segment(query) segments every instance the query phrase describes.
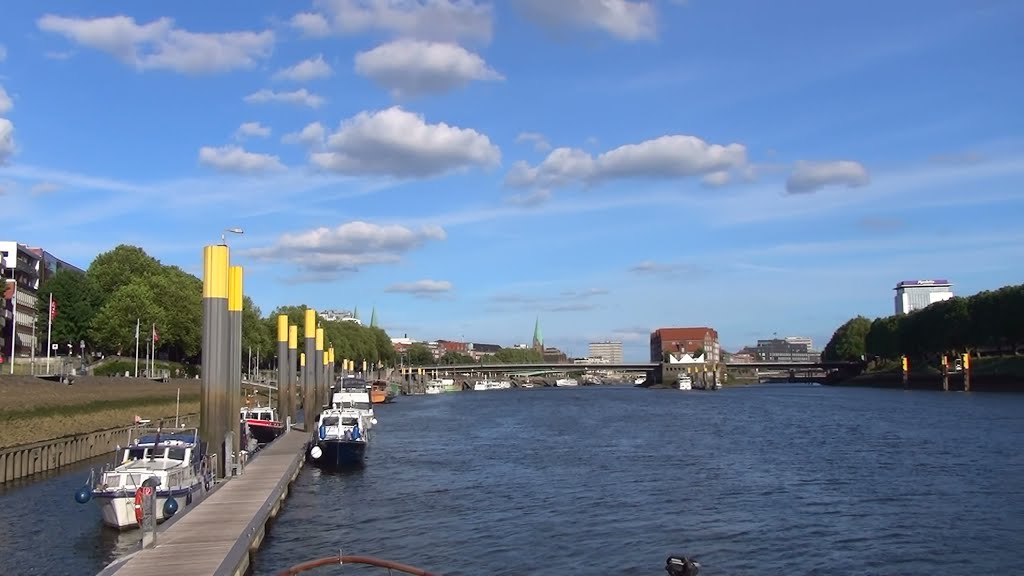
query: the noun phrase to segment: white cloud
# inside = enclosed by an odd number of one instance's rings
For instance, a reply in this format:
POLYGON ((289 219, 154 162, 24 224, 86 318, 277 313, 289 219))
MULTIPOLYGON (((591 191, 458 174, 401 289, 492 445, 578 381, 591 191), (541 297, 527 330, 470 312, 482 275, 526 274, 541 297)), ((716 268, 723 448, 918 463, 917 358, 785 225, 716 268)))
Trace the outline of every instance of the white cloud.
POLYGON ((452 291, 453 287, 452 282, 441 280, 424 279, 412 282, 393 284, 384 289, 385 292, 411 294, 418 297, 437 297, 452 291))
POLYGON ((326 131, 323 125, 319 122, 313 122, 305 126, 301 131, 286 134, 281 140, 285 143, 292 144, 299 143, 314 148, 323 148, 325 141, 326 131))
POLYGON ((327 141, 327 151, 311 155, 312 163, 327 170, 354 175, 386 175, 401 178, 427 177, 474 166, 492 166, 499 163, 501 155, 499 148, 491 142, 487 136, 474 130, 461 128, 443 123, 427 124, 422 115, 406 111, 397 105, 384 110, 363 112, 343 122, 335 133, 331 134, 327 141))
POLYGON ((221 72, 241 68, 250 68, 271 54, 275 39, 272 31, 253 32, 195 33, 175 27, 172 19, 164 17, 145 24, 137 24, 134 18, 123 15, 90 19, 71 18, 48 14, 38 19, 37 24, 41 30, 60 34, 73 41, 108 53, 140 70, 163 69, 192 74, 221 72))
POLYGON ((453 43, 430 42, 411 40, 399 40, 378 46, 369 51, 356 53, 355 68, 356 72, 371 79, 378 84, 390 90, 395 97, 444 92, 465 85, 474 80, 483 81, 497 81, 504 80, 503 76, 489 67, 481 57, 453 43))
POLYGON ((328 77, 332 75, 333 71, 331 67, 323 58, 322 54, 315 57, 301 61, 292 66, 280 70, 273 75, 276 80, 289 80, 299 82, 303 82, 315 79, 328 77))
POLYGON ((305 35, 313 37, 321 37, 329 35, 330 31, 330 25, 323 15, 316 13, 298 13, 293 16, 290 21, 290 25, 301 30, 305 35))
POLYGON ((789 193, 805 193, 812 192, 831 185, 844 185, 848 187, 857 187, 866 185, 869 181, 869 175, 864 166, 858 162, 852 161, 798 161, 787 181, 786 188, 789 193))
POLYGON ((13 155, 15 151, 14 130, 14 126, 12 122, 5 118, 0 118, 0 165, 5 163, 9 157, 13 155))
POLYGON ((241 173, 255 173, 285 169, 277 156, 266 154, 254 153, 246 151, 239 146, 230 146, 217 147, 203 146, 199 152, 199 163, 209 166, 221 171, 241 173))
POLYGON ((707 271, 698 265, 676 262, 658 262, 650 260, 644 260, 630 267, 629 271, 639 275, 653 276, 674 277, 681 275, 685 275, 693 277, 703 275, 707 271))
POLYGON ((277 102, 303 105, 313 108, 317 108, 323 104, 324 100, 321 96, 311 93, 304 88, 289 92, 279 92, 267 89, 262 89, 246 96, 242 99, 248 103, 264 103, 277 102))
POLYGON ((8 112, 13 109, 13 102, 6 92, 3 86, 0 84, 0 114, 4 114, 8 112))
POLYGON ((30 193, 35 196, 47 194, 61 190, 64 186, 53 182, 46 181, 37 183, 30 188, 30 193))
POLYGON ((516 143, 531 142, 535 149, 542 152, 551 150, 552 146, 548 142, 543 134, 535 132, 521 132, 516 139, 516 143))
POLYGON ((331 30, 343 34, 350 34, 374 30, 386 31, 401 37, 427 40, 452 41, 459 39, 473 39, 487 42, 491 39, 493 14, 491 6, 472 0, 314 0, 314 5, 320 12, 296 14, 290 23, 310 36, 324 36, 331 30))
POLYGON ((632 41, 655 38, 657 33, 655 9, 652 2, 627 0, 557 0, 515 0, 515 5, 529 19, 541 25, 549 27, 573 27, 599 29, 621 40, 632 41))
POLYGON ((265 138, 271 136, 271 128, 263 125, 259 122, 245 122, 239 126, 235 133, 236 138, 242 139, 248 137, 256 137, 265 138))
POLYGON ((0 44, 0 62, 4 62, 6 60, 7 56, 7 50, 5 46, 6 45, 0 44))
POLYGON ((506 185, 513 187, 531 187, 551 188, 579 184, 590 184, 613 179, 636 178, 680 178, 742 169, 747 165, 746 149, 743 145, 734 143, 726 145, 709 144, 694 136, 669 135, 635 144, 624 145, 594 157, 584 150, 573 148, 556 148, 537 167, 521 161, 516 163, 505 178, 506 185))
POLYGON ((513 194, 505 198, 506 203, 518 206, 527 207, 531 207, 538 206, 548 201, 551 197, 551 192, 546 189, 537 189, 521 194, 513 194))
POLYGON ((436 226, 426 226, 416 229, 396 224, 381 225, 359 221, 352 221, 333 228, 322 227, 297 234, 284 234, 273 246, 250 250, 249 255, 266 260, 278 260, 296 263, 303 268, 318 273, 334 273, 342 271, 353 271, 364 265, 394 263, 400 261, 402 256, 430 241, 440 241, 448 238, 444 229, 436 226))

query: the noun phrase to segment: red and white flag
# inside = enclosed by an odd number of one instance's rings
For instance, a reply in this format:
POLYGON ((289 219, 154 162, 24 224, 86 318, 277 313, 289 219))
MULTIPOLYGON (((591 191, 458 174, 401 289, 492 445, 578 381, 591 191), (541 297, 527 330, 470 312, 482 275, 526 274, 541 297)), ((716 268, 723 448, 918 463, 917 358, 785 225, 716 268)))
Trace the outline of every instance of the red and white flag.
POLYGON ((57 301, 51 297, 50 307, 49 314, 50 320, 56 319, 57 313, 57 301))
POLYGON ((155 322, 152 326, 152 339, 155 343, 159 341, 159 336, 157 331, 155 327, 155 322))

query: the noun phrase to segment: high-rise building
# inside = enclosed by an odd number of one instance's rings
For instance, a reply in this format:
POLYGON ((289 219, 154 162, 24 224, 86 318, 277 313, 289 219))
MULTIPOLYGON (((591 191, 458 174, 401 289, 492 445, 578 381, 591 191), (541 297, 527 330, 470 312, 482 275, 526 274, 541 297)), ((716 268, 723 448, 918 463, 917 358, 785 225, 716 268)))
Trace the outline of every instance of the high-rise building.
POLYGON ((716 330, 708 327, 688 327, 684 328, 660 328, 650 334, 650 362, 662 362, 666 351, 676 354, 685 353, 704 353, 706 362, 715 363, 720 362, 721 354, 718 334, 716 330))
POLYGON ((954 295, 952 289, 952 285, 948 280, 941 279, 937 280, 909 280, 899 282, 895 288, 895 314, 905 314, 922 309, 934 303, 951 299, 954 295))
POLYGON ((813 351, 813 340, 809 337, 800 337, 792 336, 787 338, 786 336, 785 341, 790 344, 805 345, 808 351, 813 351))
POLYGON ((591 359, 601 358, 612 364, 621 364, 623 361, 622 342, 604 341, 606 342, 593 342, 588 344, 588 357, 591 359))
POLYGON ((799 338, 792 338, 801 342, 794 342, 789 338, 783 339, 777 339, 757 340, 756 357, 758 362, 802 363, 819 361, 819 354, 810 349, 808 343, 799 338))

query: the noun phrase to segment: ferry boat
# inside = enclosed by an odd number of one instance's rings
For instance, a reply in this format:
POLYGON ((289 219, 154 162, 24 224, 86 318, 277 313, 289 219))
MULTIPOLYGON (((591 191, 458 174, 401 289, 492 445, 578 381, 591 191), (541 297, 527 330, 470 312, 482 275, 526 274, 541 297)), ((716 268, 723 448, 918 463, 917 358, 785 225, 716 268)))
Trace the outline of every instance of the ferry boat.
POLYGON ((122 530, 138 527, 137 504, 139 490, 147 480, 153 479, 150 483, 155 483, 156 509, 157 522, 161 522, 175 514, 180 506, 189 506, 208 490, 212 481, 212 468, 207 465, 203 445, 199 440, 197 429, 161 429, 149 430, 140 428, 132 431, 135 440, 130 439, 128 447, 116 449, 117 460, 112 468, 106 468, 90 476, 91 490, 88 485, 76 492, 76 500, 83 504, 94 498, 98 502, 104 524, 122 530))
POLYGON ((678 377, 678 389, 683 390, 692 390, 692 379, 689 375, 681 373, 678 377))
POLYGON ((269 406, 257 406, 255 407, 242 407, 240 411, 241 419, 245 421, 252 436, 260 445, 266 444, 272 441, 285 432, 285 424, 279 420, 276 409, 269 406))
POLYGON ((314 465, 323 469, 334 470, 363 464, 369 439, 369 420, 363 411, 351 408, 328 408, 318 417, 316 428, 307 453, 307 459, 314 465))

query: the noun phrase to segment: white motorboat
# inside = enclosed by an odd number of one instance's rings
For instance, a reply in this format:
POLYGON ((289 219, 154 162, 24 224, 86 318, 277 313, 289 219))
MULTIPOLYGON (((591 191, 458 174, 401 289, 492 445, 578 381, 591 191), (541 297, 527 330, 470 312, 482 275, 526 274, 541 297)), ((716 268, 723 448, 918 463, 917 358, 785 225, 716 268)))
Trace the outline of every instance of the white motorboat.
POLYGON ((681 373, 678 377, 678 389, 683 390, 692 390, 692 379, 689 375, 681 373))
POLYGON ((440 380, 436 379, 432 379, 426 383, 425 392, 427 394, 441 394, 445 392, 445 384, 440 380))
POLYGON ((369 442, 371 420, 364 411, 351 408, 328 408, 319 416, 316 428, 307 453, 308 460, 318 467, 329 469, 336 469, 363 464, 366 448, 369 442))
POLYGON ((350 409, 358 411, 366 417, 366 430, 372 428, 377 422, 374 411, 371 395, 371 385, 365 379, 354 377, 344 377, 333 389, 331 404, 326 408, 335 410, 350 409))
POLYGON ((645 383, 646 381, 646 376, 637 376, 634 381, 634 385, 640 385, 645 383))
POLYGON ((562 378, 556 380, 556 387, 573 387, 578 386, 578 381, 573 378, 562 378))
POLYGON ((212 468, 208 463, 199 440, 197 429, 180 429, 170 430, 158 428, 154 430, 139 429, 133 431, 134 441, 130 438, 128 447, 115 450, 118 460, 112 468, 106 468, 91 476, 91 486, 80 489, 75 498, 82 504, 94 498, 99 505, 103 522, 116 529, 138 528, 141 509, 140 489, 145 481, 149 487, 155 484, 156 509, 157 523, 174 515, 180 507, 190 505, 209 489, 212 478, 212 468))

